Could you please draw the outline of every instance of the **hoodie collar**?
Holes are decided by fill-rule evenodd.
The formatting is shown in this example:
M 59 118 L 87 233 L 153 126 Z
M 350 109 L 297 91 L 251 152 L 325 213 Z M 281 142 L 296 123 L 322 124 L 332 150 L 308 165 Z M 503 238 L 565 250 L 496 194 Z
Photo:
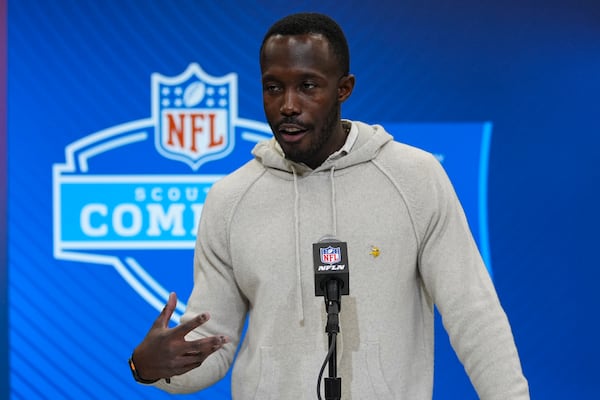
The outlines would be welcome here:
M 299 176 L 307 175 L 317 171 L 330 170 L 333 166 L 337 170 L 372 160 L 377 154 L 382 146 L 393 138 L 380 125 L 368 125 L 358 121 L 342 120 L 342 123 L 352 125 L 345 143 L 341 149 L 329 156 L 325 162 L 314 170 L 304 164 L 294 162 L 285 158 L 285 156 L 280 146 L 274 138 L 260 142 L 256 145 L 252 152 L 255 158 L 265 167 L 273 171 L 286 172 L 281 176 L 288 175 L 286 179 L 293 179 L 292 170 Z
M 342 120 L 342 123 L 345 128 L 349 126 L 348 133 L 346 140 L 343 146 L 339 150 L 334 153 L 330 155 L 326 161 L 332 161 L 342 157 L 346 155 L 350 152 L 352 148 L 355 143 L 358 136 L 358 128 L 353 124 L 350 121 Z

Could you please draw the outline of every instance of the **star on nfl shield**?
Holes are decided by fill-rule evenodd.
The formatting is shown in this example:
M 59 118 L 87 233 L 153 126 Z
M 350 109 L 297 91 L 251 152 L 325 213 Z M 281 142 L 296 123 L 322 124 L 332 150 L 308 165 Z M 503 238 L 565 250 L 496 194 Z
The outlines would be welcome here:
M 198 64 L 193 63 L 181 74 L 174 77 L 167 77 L 157 73 L 152 74 L 153 117 L 155 121 L 155 145 L 158 152 L 165 157 L 187 163 L 195 171 L 205 162 L 224 157 L 234 148 L 234 131 L 233 116 L 237 115 L 236 103 L 237 95 L 237 75 L 232 73 L 221 77 L 213 77 L 204 72 Z

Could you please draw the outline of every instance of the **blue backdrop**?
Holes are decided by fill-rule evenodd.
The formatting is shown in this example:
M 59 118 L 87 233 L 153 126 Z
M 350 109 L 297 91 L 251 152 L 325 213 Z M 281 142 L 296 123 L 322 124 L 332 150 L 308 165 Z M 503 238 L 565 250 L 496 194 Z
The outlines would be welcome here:
M 135 1 L 7 1 L 7 152 L 0 190 L 8 183 L 2 246 L 3 295 L 8 297 L 6 330 L 9 339 L 2 397 L 14 399 L 47 398 L 171 398 L 161 392 L 133 383 L 125 360 L 155 318 L 166 289 L 176 288 L 184 302 L 191 284 L 191 258 L 186 241 L 160 240 L 161 255 L 148 255 L 132 232 L 125 247 L 72 240 L 79 233 L 67 231 L 69 210 L 92 201 L 84 196 L 99 193 L 93 200 L 111 202 L 96 185 L 88 192 L 69 189 L 67 183 L 85 183 L 89 175 L 119 174 L 133 179 L 142 174 L 194 175 L 189 163 L 168 160 L 152 149 L 159 92 L 153 91 L 152 76 L 178 77 L 192 63 L 198 63 L 209 79 L 235 72 L 236 80 L 223 95 L 227 102 L 235 145 L 227 159 L 208 161 L 195 169 L 203 179 L 150 181 L 146 194 L 157 188 L 155 201 L 165 206 L 187 187 L 201 188 L 244 161 L 256 139 L 265 135 L 257 54 L 263 33 L 274 20 L 289 12 L 315 10 L 331 14 L 346 30 L 352 54 L 351 68 L 357 77 L 356 91 L 343 108 L 344 117 L 389 125 L 397 137 L 437 152 L 456 184 L 512 325 L 533 399 L 593 398 L 597 396 L 598 300 L 594 290 L 600 264 L 595 253 L 600 215 L 597 209 L 600 149 L 600 6 L 597 1 L 460 1 L 411 1 L 351 2 L 303 1 L 290 5 L 283 2 Z M 435 399 L 477 398 L 443 336 L 437 338 L 441 356 L 436 367 Z M 227 398 L 227 380 L 210 389 L 190 397 L 200 399 Z M 100 228 L 106 220 L 92 213 L 90 228 Z M 124 191 L 122 203 L 135 204 L 136 198 Z M 187 221 L 194 218 L 194 201 L 190 200 Z M 135 220 L 131 206 L 121 211 Z M 453 160 L 461 161 L 455 175 Z

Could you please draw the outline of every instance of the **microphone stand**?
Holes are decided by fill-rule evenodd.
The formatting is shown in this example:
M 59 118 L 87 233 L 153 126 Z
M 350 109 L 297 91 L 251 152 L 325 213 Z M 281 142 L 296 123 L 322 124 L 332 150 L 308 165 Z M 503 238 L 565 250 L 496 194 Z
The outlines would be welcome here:
M 329 369 L 329 377 L 325 377 L 325 400 L 341 400 L 341 378 L 337 376 L 337 354 L 336 343 L 337 335 L 340 331 L 339 324 L 339 313 L 341 309 L 340 287 L 340 282 L 334 278 L 326 282 L 325 297 L 325 303 L 327 314 L 327 322 L 325 330 L 328 335 L 328 344 L 330 349 L 332 349 L 328 363 Z

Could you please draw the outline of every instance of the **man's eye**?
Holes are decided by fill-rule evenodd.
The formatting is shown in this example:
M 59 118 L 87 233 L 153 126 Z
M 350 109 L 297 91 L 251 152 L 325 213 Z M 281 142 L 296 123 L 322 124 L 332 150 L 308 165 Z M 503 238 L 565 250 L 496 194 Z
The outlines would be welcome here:
M 268 85 L 264 85 L 264 90 L 268 92 L 277 92 L 281 90 L 281 88 L 279 85 L 271 84 L 266 84 Z
M 312 82 L 304 82 L 302 86 L 303 86 L 303 89 L 311 89 L 316 88 L 316 84 Z

